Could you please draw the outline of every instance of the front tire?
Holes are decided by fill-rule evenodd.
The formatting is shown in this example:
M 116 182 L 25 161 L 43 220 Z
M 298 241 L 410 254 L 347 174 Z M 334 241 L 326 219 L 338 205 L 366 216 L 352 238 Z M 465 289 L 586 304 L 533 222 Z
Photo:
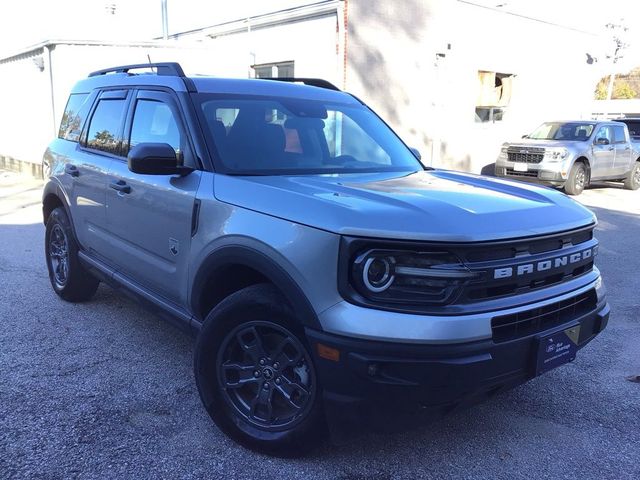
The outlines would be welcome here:
M 580 162 L 573 164 L 571 169 L 566 183 L 564 188 L 565 192 L 569 195 L 580 195 L 588 184 L 588 176 L 586 168 L 584 164 Z
M 633 167 L 624 181 L 624 188 L 630 190 L 637 190 L 640 186 L 640 160 L 635 162 Z
M 75 240 L 70 221 L 65 211 L 61 206 L 52 211 L 47 220 L 45 236 L 45 255 L 51 284 L 55 292 L 63 299 L 70 302 L 80 302 L 89 300 L 95 293 L 100 282 L 83 268 L 78 257 L 78 245 Z
M 289 457 L 304 454 L 325 437 L 326 430 L 321 403 L 321 393 L 316 373 L 303 331 L 298 327 L 285 300 L 272 285 L 261 284 L 248 287 L 230 295 L 209 313 L 200 332 L 195 349 L 194 367 L 197 386 L 203 403 L 213 421 L 227 435 L 245 447 L 268 454 Z

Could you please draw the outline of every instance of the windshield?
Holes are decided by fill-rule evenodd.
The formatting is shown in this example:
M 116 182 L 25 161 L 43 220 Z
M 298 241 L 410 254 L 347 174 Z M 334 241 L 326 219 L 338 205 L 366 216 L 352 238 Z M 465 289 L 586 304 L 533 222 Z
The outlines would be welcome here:
M 595 124 L 583 122 L 548 122 L 542 124 L 532 133 L 527 137 L 531 139 L 542 140 L 556 140 L 579 141 L 585 141 L 589 139 L 594 129 Z
M 289 98 L 239 95 L 235 96 L 200 93 L 194 95 L 206 128 L 206 133 L 217 154 L 218 169 L 226 173 L 243 174 L 295 174 L 415 171 L 425 169 L 409 149 L 377 116 L 364 106 Z

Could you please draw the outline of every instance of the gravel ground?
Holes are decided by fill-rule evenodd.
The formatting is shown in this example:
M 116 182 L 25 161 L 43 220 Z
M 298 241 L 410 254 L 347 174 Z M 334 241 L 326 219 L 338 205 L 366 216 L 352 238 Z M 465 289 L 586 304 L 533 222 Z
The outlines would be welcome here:
M 176 478 L 327 479 L 474 478 L 508 479 L 519 478 L 640 479 L 640 384 L 626 380 L 627 376 L 640 374 L 640 256 L 637 252 L 640 235 L 640 193 L 614 188 L 592 188 L 578 198 L 596 211 L 600 220 L 598 230 L 601 246 L 598 262 L 608 287 L 613 314 L 606 332 L 578 354 L 577 360 L 478 406 L 416 430 L 398 434 L 366 434 L 341 447 L 326 445 L 307 458 L 294 460 L 274 459 L 247 451 L 226 438 L 212 425 L 199 400 L 192 374 L 193 339 L 103 285 L 93 301 L 85 304 L 65 304 L 50 289 L 44 262 L 39 183 L 0 171 L 0 474 L 0 478 Z

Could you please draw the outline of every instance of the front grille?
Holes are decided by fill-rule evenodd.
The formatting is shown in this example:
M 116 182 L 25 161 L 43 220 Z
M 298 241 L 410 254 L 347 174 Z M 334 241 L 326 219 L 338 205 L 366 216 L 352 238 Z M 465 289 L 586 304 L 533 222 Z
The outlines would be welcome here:
M 457 303 L 466 304 L 520 294 L 565 282 L 586 274 L 592 271 L 594 257 L 597 250 L 597 241 L 593 236 L 593 226 L 582 229 L 530 239 L 506 241 L 499 243 L 473 245 L 466 248 L 453 251 L 468 269 L 480 273 L 478 278 L 465 284 L 456 300 Z M 566 257 L 590 249 L 591 254 L 559 266 L 554 265 L 546 269 L 537 267 L 540 262 L 554 261 L 559 257 Z M 518 265 L 533 264 L 536 271 L 520 275 L 517 274 Z M 513 275 L 503 276 L 496 276 L 496 269 L 511 268 Z
M 494 342 L 499 343 L 524 337 L 541 332 L 576 319 L 585 314 L 595 309 L 597 304 L 597 297 L 594 289 L 577 296 L 544 306 L 508 315 L 499 316 L 492 319 L 492 330 Z
M 536 171 L 517 172 L 512 169 L 508 168 L 506 168 L 506 175 L 508 176 L 523 177 L 528 177 L 537 178 L 538 176 L 538 172 Z
M 544 153 L 534 153 L 528 152 L 526 153 L 507 151 L 508 160 L 513 162 L 532 163 L 536 163 L 534 164 L 540 163 L 543 159 Z

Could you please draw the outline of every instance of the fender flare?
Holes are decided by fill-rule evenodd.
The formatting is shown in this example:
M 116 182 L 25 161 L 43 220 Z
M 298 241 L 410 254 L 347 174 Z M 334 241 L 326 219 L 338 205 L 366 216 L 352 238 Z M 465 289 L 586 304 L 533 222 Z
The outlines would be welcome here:
M 229 265 L 242 265 L 255 270 L 273 283 L 290 302 L 294 315 L 303 326 L 321 330 L 320 323 L 312 306 L 305 294 L 284 268 L 266 254 L 247 246 L 230 245 L 220 247 L 212 251 L 200 265 L 192 283 L 190 298 L 191 312 L 200 312 L 200 299 L 204 291 L 207 280 L 218 270 Z M 204 320 L 196 318 L 196 322 Z

